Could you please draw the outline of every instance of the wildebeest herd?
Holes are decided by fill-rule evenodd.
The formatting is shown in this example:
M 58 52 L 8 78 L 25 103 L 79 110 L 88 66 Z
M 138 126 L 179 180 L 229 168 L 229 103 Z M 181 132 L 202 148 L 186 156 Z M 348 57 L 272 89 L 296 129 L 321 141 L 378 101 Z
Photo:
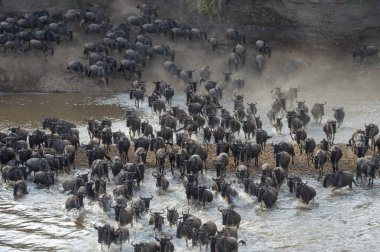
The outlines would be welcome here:
M 88 120 L 89 143 L 80 146 L 80 136 L 76 125 L 58 118 L 46 118 L 42 124 L 42 128 L 31 131 L 20 127 L 14 127 L 0 133 L 0 159 L 3 182 L 12 182 L 15 198 L 27 194 L 27 180 L 31 180 L 39 187 L 48 187 L 57 182 L 59 173 L 72 174 L 72 169 L 76 169 L 76 156 L 79 148 L 83 148 L 87 157 L 89 171 L 81 166 L 81 172 L 61 182 L 63 191 L 69 193 L 64 206 L 67 210 L 84 208 L 84 198 L 98 202 L 103 211 L 112 212 L 118 226 L 114 227 L 109 223 L 94 226 L 98 233 L 98 242 L 109 247 L 113 244 L 121 245 L 131 239 L 127 225 L 142 221 L 142 215 L 149 213 L 151 217 L 146 225 L 153 225 L 153 232 L 161 232 L 166 219 L 169 226 L 178 226 L 175 234 L 155 235 L 155 240 L 132 243 L 135 251 L 174 251 L 173 237 L 191 240 L 193 246 L 209 246 L 211 251 L 237 251 L 240 245 L 245 245 L 244 240 L 237 240 L 241 216 L 232 204 L 239 193 L 227 178 L 228 168 L 233 164 L 237 181 L 248 195 L 253 195 L 264 208 L 271 208 L 276 202 L 282 183 L 286 180 L 290 192 L 303 203 L 308 204 L 316 197 L 316 190 L 305 183 L 298 176 L 288 175 L 289 167 L 297 161 L 295 148 L 299 148 L 300 155 L 307 155 L 307 165 L 313 164 L 318 173 L 318 180 L 322 179 L 324 187 L 340 188 L 356 184 L 353 172 L 339 170 L 339 162 L 343 156 L 342 148 L 334 143 L 334 139 L 344 121 L 345 116 L 344 107 L 333 107 L 333 120 L 329 120 L 321 127 L 327 138 L 317 142 L 306 134 L 308 123 L 321 124 L 324 115 L 326 102 L 315 103 L 310 111 L 312 120 L 306 102 L 297 100 L 300 88 L 290 88 L 284 92 L 279 86 L 271 90 L 272 102 L 267 117 L 278 134 L 282 134 L 282 119 L 286 117 L 291 138 L 296 144 L 283 141 L 272 145 L 275 168 L 267 163 L 261 164 L 261 174 L 255 174 L 254 167 L 259 165 L 260 156 L 268 151 L 267 142 L 271 137 L 262 126 L 256 102 L 246 101 L 244 95 L 238 93 L 245 85 L 244 79 L 231 79 L 231 72 L 223 72 L 224 77 L 221 83 L 211 80 L 211 71 L 208 66 L 200 70 L 201 81 L 195 81 L 193 77 L 195 70 L 179 68 L 174 62 L 175 54 L 167 45 L 152 46 L 152 41 L 145 33 L 168 33 L 173 41 L 181 38 L 207 40 L 215 51 L 218 47 L 218 41 L 202 30 L 193 28 L 182 22 L 169 19 L 150 20 L 157 17 L 157 11 L 146 4 L 138 5 L 142 15 L 128 17 L 127 23 L 116 26 L 110 25 L 108 17 L 103 14 L 86 10 L 71 10 L 62 15 L 50 15 L 46 12 L 38 12 L 21 18 L 7 16 L 1 24 L 6 48 L 10 49 L 9 41 L 22 46 L 23 50 L 33 45 L 37 31 L 29 31 L 30 40 L 23 34 L 24 30 L 45 27 L 44 48 L 52 48 L 50 43 L 60 36 L 72 37 L 72 32 L 66 25 L 70 22 L 79 22 L 86 34 L 97 33 L 107 36 L 100 42 L 87 43 L 83 52 L 89 56 L 90 67 L 75 61 L 69 63 L 68 68 L 73 71 L 106 78 L 113 71 L 126 71 L 141 77 L 141 69 L 149 59 L 156 55 L 163 55 L 165 59 L 163 66 L 168 73 L 179 77 L 185 85 L 187 109 L 172 105 L 171 101 L 175 94 L 175 88 L 163 81 L 155 81 L 152 90 L 141 80 L 135 80 L 129 97 L 135 101 L 136 110 L 125 110 L 127 133 L 112 130 L 112 120 L 105 118 Z M 150 201 L 155 198 L 153 189 L 148 197 L 134 194 L 136 188 L 143 184 L 148 170 L 156 180 L 156 186 L 161 193 L 170 193 L 168 189 L 172 180 L 181 180 L 188 204 L 198 204 L 203 207 L 212 207 L 216 205 L 222 216 L 222 231 L 211 221 L 202 223 L 200 218 L 186 211 L 179 214 L 178 209 L 165 207 L 160 211 L 150 210 Z M 380 157 L 375 153 L 380 151 L 379 127 L 371 123 L 355 131 L 348 143 L 357 156 L 356 167 L 356 179 L 366 177 L 370 186 L 380 165 Z M 228 64 L 237 71 L 246 62 L 247 53 L 243 45 L 247 39 L 242 32 L 228 28 L 226 35 L 235 45 L 228 57 Z M 257 71 L 261 73 L 273 50 L 269 45 L 260 40 L 255 43 L 258 53 L 255 58 Z M 159 129 L 155 129 L 148 119 L 139 117 L 138 110 L 146 97 L 149 108 L 158 116 Z M 354 58 L 358 56 L 364 59 L 376 53 L 367 52 L 369 47 L 354 50 Z M 226 108 L 230 98 L 223 96 L 223 90 L 233 90 L 233 112 Z M 119 63 L 107 54 L 113 50 L 124 52 L 124 59 Z M 202 184 L 203 173 L 213 174 L 213 184 Z M 135 41 L 131 41 L 131 31 L 134 26 L 140 29 Z M 228 206 L 223 207 L 215 196 L 219 194 L 226 200 Z M 111 145 L 117 146 L 118 155 L 110 156 Z M 325 168 L 330 161 L 333 170 L 326 175 Z M 212 159 L 212 168 L 206 165 L 207 159 Z M 240 129 L 244 131 L 244 140 L 239 138 Z M 201 136 L 203 141 L 195 141 L 193 136 Z M 108 187 L 112 188 L 112 195 L 106 193 Z M 52 24 L 56 24 L 59 28 L 55 32 Z M 372 149 L 374 156 L 366 155 Z M 154 159 L 149 160 L 148 155 L 154 155 Z

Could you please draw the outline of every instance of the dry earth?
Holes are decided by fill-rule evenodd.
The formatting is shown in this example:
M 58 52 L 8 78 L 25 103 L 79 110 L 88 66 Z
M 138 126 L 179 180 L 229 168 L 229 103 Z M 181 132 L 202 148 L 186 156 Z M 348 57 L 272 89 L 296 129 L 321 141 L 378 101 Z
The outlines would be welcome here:
M 307 165 L 306 154 L 300 155 L 298 147 L 294 145 L 296 154 L 294 161 L 294 165 L 291 164 L 289 168 L 289 174 L 312 177 L 318 178 L 318 171 L 314 169 L 313 164 Z M 355 172 L 356 170 L 356 157 L 351 148 L 344 144 L 339 144 L 343 152 L 343 156 L 339 163 L 339 169 Z M 259 167 L 254 166 L 253 164 L 249 167 L 253 175 L 259 176 L 261 172 L 261 165 L 268 162 L 274 169 L 275 165 L 275 162 L 273 154 L 273 148 L 269 145 L 260 156 L 259 161 Z M 80 147 L 77 152 L 76 161 L 77 166 L 82 167 L 88 167 L 88 162 L 83 147 Z M 216 149 L 214 144 L 209 144 L 209 157 L 207 160 L 206 166 L 208 171 L 214 171 L 214 167 L 212 163 L 216 156 Z M 156 167 L 155 162 L 155 157 L 153 152 L 149 151 L 147 161 L 149 167 Z M 233 160 L 232 154 L 230 153 L 230 158 L 228 168 L 229 171 L 234 172 L 236 167 Z M 135 161 L 135 157 L 133 151 L 134 148 L 132 146 L 129 152 L 129 157 L 131 162 Z M 328 162 L 325 167 L 325 173 L 332 172 L 332 167 L 330 162 Z M 117 155 L 117 150 L 115 146 L 112 146 L 111 152 L 109 153 L 111 157 Z M 166 170 L 170 168 L 169 162 L 166 160 L 165 166 Z

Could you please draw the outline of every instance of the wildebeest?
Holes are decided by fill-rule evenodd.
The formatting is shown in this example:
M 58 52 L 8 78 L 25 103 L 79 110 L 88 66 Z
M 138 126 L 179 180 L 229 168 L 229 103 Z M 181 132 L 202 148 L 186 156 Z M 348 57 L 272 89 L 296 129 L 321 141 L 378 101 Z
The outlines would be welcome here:
M 74 72 L 82 74 L 84 76 L 86 72 L 86 68 L 81 62 L 77 61 L 70 61 L 68 64 L 67 69 L 71 71 L 69 72 Z
M 289 189 L 289 192 L 292 193 L 295 189 L 296 183 L 302 183 L 302 179 L 298 176 L 297 176 L 291 175 L 293 176 L 287 177 L 287 185 Z
M 368 124 L 363 125 L 365 126 L 365 132 L 366 138 L 367 136 L 370 141 L 371 139 L 371 143 L 370 145 L 368 144 L 372 149 L 372 146 L 374 142 L 374 138 L 378 133 L 379 135 L 379 129 L 377 125 L 372 123 L 369 124 L 367 125 Z
M 330 160 L 332 164 L 333 170 L 333 174 L 336 171 L 338 171 L 338 164 L 340 160 L 342 157 L 342 152 L 341 148 L 337 145 L 335 145 L 331 147 L 329 151 L 330 153 Z
M 226 34 L 227 40 L 232 41 L 236 43 L 238 43 L 242 42 L 244 45 L 246 41 L 246 38 L 244 34 L 240 31 L 234 30 L 236 29 L 229 28 L 226 30 Z
M 297 131 L 303 127 L 303 123 L 302 122 L 297 116 L 295 111 L 288 111 L 286 117 L 287 117 L 288 125 L 289 130 L 291 138 L 293 139 L 293 138 L 292 134 L 296 134 Z
M 156 178 L 157 182 L 156 183 L 156 187 L 157 187 L 165 191 L 166 191 L 169 186 L 169 182 L 166 177 L 165 179 L 166 172 L 162 173 L 156 172 L 154 172 L 153 171 L 152 176 Z
M 8 162 L 16 158 L 16 154 L 14 149 L 9 147 L 4 146 L 0 146 L 0 164 L 6 165 Z
M 120 68 L 117 70 L 120 72 L 122 71 L 125 77 L 125 72 L 127 71 L 133 74 L 138 78 L 141 78 L 141 73 L 142 71 L 140 67 L 134 60 L 125 59 L 120 62 Z
M 131 89 L 130 92 L 130 99 L 134 99 L 135 100 L 135 104 L 136 108 L 139 108 L 140 100 L 143 101 L 144 99 L 144 91 L 140 89 Z
M 24 195 L 28 193 L 27 188 L 27 184 L 25 180 L 18 180 L 14 185 L 13 195 L 16 197 Z
M 319 150 L 315 153 L 314 158 L 315 169 L 318 169 L 319 171 L 318 181 L 319 181 L 321 177 L 322 177 L 324 173 L 323 169 L 325 164 L 327 161 L 328 156 L 328 152 L 323 150 Z
M 135 115 L 133 113 L 132 115 L 128 114 L 127 116 L 126 114 L 126 125 L 129 129 L 129 134 L 131 138 L 133 133 L 133 137 L 135 137 L 136 131 L 140 137 L 140 135 L 141 119 Z
M 302 150 L 305 143 L 304 143 L 307 138 L 307 134 L 305 130 L 301 128 L 302 129 L 298 129 L 295 133 L 295 139 L 300 150 L 300 154 L 302 155 Z
M 66 210 L 70 210 L 76 208 L 74 209 L 79 209 L 83 207 L 84 205 L 83 200 L 84 196 L 81 192 L 77 192 L 79 193 L 72 195 L 68 195 L 70 196 L 66 199 L 65 206 Z
M 223 209 L 220 208 L 222 207 L 218 207 L 218 210 L 221 212 L 222 216 L 222 225 L 229 226 L 237 227 L 238 229 L 241 221 L 241 217 L 239 213 L 235 211 L 232 207 Z
M 45 132 L 38 129 L 37 129 L 30 134 L 29 133 L 29 138 L 28 140 L 30 148 L 32 149 L 36 146 L 39 146 L 37 147 L 41 148 L 41 144 L 43 144 L 45 139 L 46 134 Z
M 39 40 L 33 39 L 28 42 L 27 47 L 26 47 L 24 52 L 26 52 L 32 50 L 32 49 L 41 51 L 45 54 L 43 55 L 47 56 L 49 52 L 49 50 L 51 55 L 54 55 L 54 50 L 53 46 L 45 42 Z
M 99 159 L 103 160 L 105 156 L 108 160 L 112 160 L 111 159 L 107 154 L 106 156 L 105 149 L 101 146 L 97 146 L 87 145 L 85 146 L 86 154 L 88 161 L 89 167 L 93 164 L 94 160 Z
M 276 166 L 277 167 L 281 167 L 286 170 L 287 173 L 290 164 L 291 158 L 290 154 L 289 153 L 285 151 L 281 151 L 281 152 L 275 154 Z
M 298 110 L 298 111 L 302 110 L 306 113 L 308 113 L 308 108 L 305 104 L 305 99 L 304 101 L 300 101 L 296 100 L 297 104 L 297 106 L 296 110 Z
M 249 165 L 252 159 L 255 159 L 255 165 L 258 166 L 259 161 L 259 157 L 262 152 L 262 146 L 261 146 L 257 143 L 255 144 L 247 143 L 244 145 L 237 148 L 241 148 L 240 155 L 240 160 L 246 164 Z
M 173 225 L 177 224 L 179 216 L 178 212 L 175 208 L 174 206 L 173 209 L 169 209 L 167 206 L 167 219 L 171 228 L 172 224 Z
M 314 188 L 304 183 L 300 182 L 296 182 L 295 185 L 295 193 L 296 198 L 299 198 L 303 203 L 308 204 L 310 200 L 314 200 L 315 195 L 316 197 L 316 192 Z
M 255 65 L 257 72 L 258 70 L 259 75 L 261 75 L 264 69 L 266 62 L 265 57 L 262 55 L 260 54 L 256 56 L 255 61 Z
M 318 124 L 318 120 L 320 125 L 321 123 L 322 118 L 324 115 L 324 105 L 326 105 L 326 102 L 322 103 L 315 103 L 312 109 L 311 108 L 311 113 L 316 122 L 316 124 Z
M 344 107 L 335 107 L 332 109 L 334 112 L 334 117 L 338 125 L 338 128 L 340 128 L 340 127 L 343 122 L 345 116 Z
M 333 190 L 341 188 L 347 186 L 349 186 L 350 189 L 352 189 L 352 182 L 357 186 L 358 186 L 354 179 L 354 176 L 352 172 L 348 171 L 337 171 L 337 172 L 330 174 L 326 174 L 323 181 L 323 187 L 327 188 L 327 187 L 331 186 L 335 187 Z
M 257 40 L 259 41 L 256 41 L 256 49 L 261 53 L 264 55 L 268 55 L 269 59 L 271 56 L 271 51 L 272 53 L 271 49 L 272 50 L 270 46 L 268 44 L 261 40 Z
M 336 121 L 334 120 L 330 120 L 326 122 L 323 127 L 323 131 L 325 132 L 327 139 L 327 141 L 331 144 L 333 144 L 335 136 L 336 130 Z
M 150 211 L 150 215 L 151 215 L 149 222 L 149 225 L 154 225 L 154 231 L 156 228 L 159 232 L 160 231 L 162 230 L 162 226 L 164 223 L 164 217 L 162 217 L 162 215 L 164 212 L 164 210 L 161 211 L 163 212 L 154 212 Z
M 262 204 L 263 202 L 265 206 L 265 207 L 270 209 L 277 200 L 277 197 L 278 193 L 276 189 L 270 186 L 264 185 L 266 186 L 261 187 L 258 192 L 258 202 Z
M 362 182 L 363 182 L 362 177 L 362 172 L 368 179 L 368 185 L 373 185 L 373 181 L 375 177 L 375 172 L 378 168 L 379 170 L 379 161 L 378 156 L 370 157 L 372 156 L 367 156 L 363 158 L 358 158 L 356 161 L 357 167 L 357 171 L 356 178 L 357 180 L 360 176 Z
M 281 142 L 273 145 L 274 153 L 274 154 L 278 153 L 282 151 L 285 151 L 289 153 L 292 157 L 292 164 L 294 164 L 294 155 L 295 157 L 294 146 L 290 143 L 288 143 L 283 141 Z
M 304 150 L 307 157 L 307 163 L 309 166 L 309 161 L 312 160 L 314 150 L 316 146 L 315 140 L 312 138 L 306 138 L 302 147 L 303 147 Z

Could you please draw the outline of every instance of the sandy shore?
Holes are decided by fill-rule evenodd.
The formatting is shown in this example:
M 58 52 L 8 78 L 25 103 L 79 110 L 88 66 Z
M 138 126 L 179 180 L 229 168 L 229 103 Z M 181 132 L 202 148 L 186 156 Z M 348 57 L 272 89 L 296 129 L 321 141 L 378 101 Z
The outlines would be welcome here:
M 314 165 L 307 166 L 306 154 L 300 155 L 299 148 L 295 144 L 295 151 L 296 155 L 294 159 L 294 165 L 290 164 L 289 170 L 289 174 L 304 176 L 309 176 L 317 178 L 318 171 L 314 169 Z M 344 144 L 337 144 L 342 148 L 343 156 L 339 163 L 339 169 L 341 170 L 356 171 L 356 157 L 351 148 Z M 273 167 L 275 167 L 275 161 L 273 153 L 273 146 L 268 145 L 259 158 L 259 166 L 257 167 L 252 164 L 249 168 L 251 169 L 253 175 L 261 174 L 261 165 L 264 163 L 269 163 Z M 213 144 L 209 144 L 209 156 L 207 160 L 206 166 L 208 170 L 214 173 L 214 167 L 212 163 L 216 156 L 216 146 Z M 82 167 L 88 167 L 88 162 L 85 153 L 84 148 L 80 147 L 77 152 L 76 161 L 77 166 Z M 155 156 L 153 152 L 149 150 L 147 161 L 149 167 L 155 167 Z M 232 153 L 230 153 L 230 159 L 228 167 L 228 171 L 235 171 L 236 167 L 234 163 Z M 134 148 L 130 147 L 129 156 L 131 162 L 135 161 Z M 325 166 L 325 173 L 332 172 L 332 167 L 330 162 L 327 162 Z M 112 157 L 118 154 L 116 146 L 113 146 L 109 154 Z M 165 167 L 167 170 L 170 166 L 168 160 L 166 160 Z M 370 151 L 368 154 L 372 154 Z

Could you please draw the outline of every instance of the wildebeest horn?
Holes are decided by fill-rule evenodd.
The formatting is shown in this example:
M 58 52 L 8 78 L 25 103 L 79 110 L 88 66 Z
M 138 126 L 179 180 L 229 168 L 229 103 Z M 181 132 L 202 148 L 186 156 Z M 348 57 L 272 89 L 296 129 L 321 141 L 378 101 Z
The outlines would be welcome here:
M 153 195 L 151 195 L 150 200 L 154 199 L 153 198 Z
M 221 208 L 219 205 L 218 209 L 221 213 L 223 211 L 219 209 Z
M 162 213 L 157 212 L 157 213 L 162 214 L 166 211 L 163 209 L 162 208 Z
M 136 247 L 136 244 L 135 246 L 134 241 L 132 241 L 131 244 L 133 247 Z
M 155 177 L 157 177 L 157 175 L 153 175 L 156 173 L 157 174 L 156 172 L 152 172 L 152 176 Z

